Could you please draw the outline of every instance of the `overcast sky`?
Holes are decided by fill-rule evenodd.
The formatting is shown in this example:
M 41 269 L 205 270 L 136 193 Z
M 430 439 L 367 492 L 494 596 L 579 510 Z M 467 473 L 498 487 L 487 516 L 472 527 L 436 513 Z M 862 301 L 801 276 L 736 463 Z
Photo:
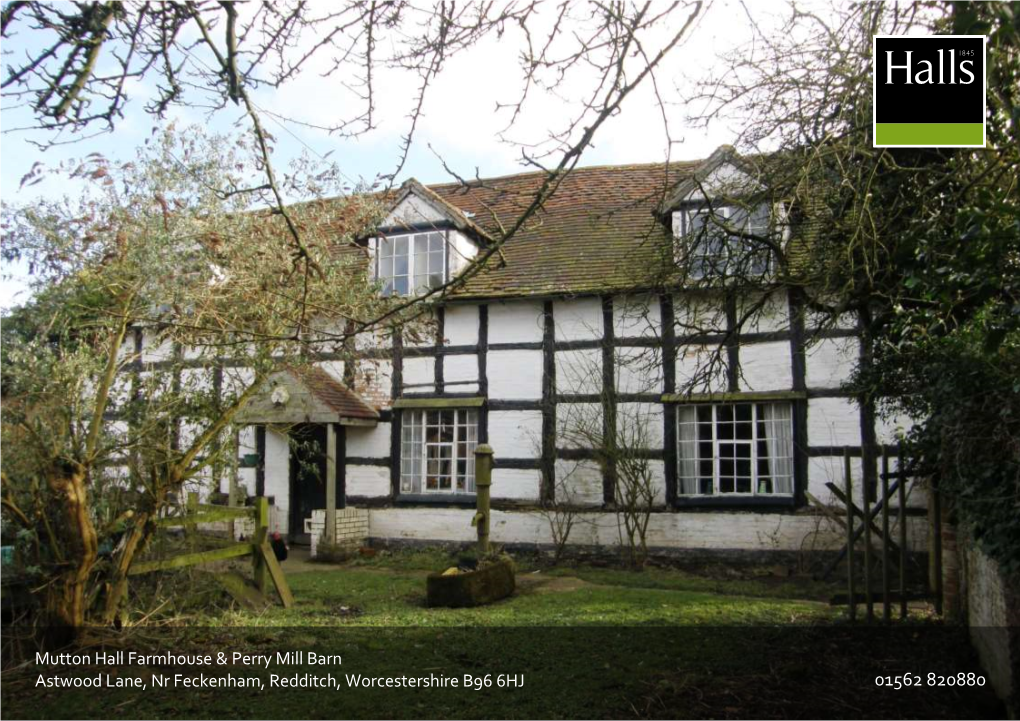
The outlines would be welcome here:
M 495 112 L 498 103 L 513 100 L 519 90 L 518 45 L 510 32 L 502 40 L 490 39 L 454 58 L 445 68 L 428 94 L 414 146 L 397 182 L 414 177 L 426 183 L 451 181 L 435 154 L 440 154 L 459 175 L 497 176 L 521 171 L 520 147 L 500 140 L 497 134 L 506 126 L 508 115 Z M 735 131 L 721 123 L 706 132 L 689 127 L 681 95 L 716 65 L 717 55 L 749 39 L 745 5 L 730 0 L 712 2 L 687 41 L 669 56 L 658 74 L 659 90 L 666 97 L 672 159 L 704 158 L 720 144 L 732 141 Z M 414 78 L 386 70 L 377 79 L 377 129 L 360 139 L 340 139 L 315 129 L 283 125 L 269 117 L 264 122 L 277 139 L 277 163 L 305 151 L 338 161 L 344 174 L 354 182 L 394 171 L 414 92 Z M 11 131 L 29 121 L 24 111 L 4 105 L 0 119 L 0 196 L 6 202 L 24 202 L 35 196 L 67 193 L 67 186 L 50 181 L 19 191 L 20 180 L 37 160 L 52 165 L 96 151 L 113 160 L 131 158 L 134 149 L 152 132 L 154 122 L 136 99 L 113 133 L 42 152 L 30 142 L 39 135 Z M 603 126 L 580 165 L 662 162 L 667 156 L 667 133 L 649 83 L 625 100 L 622 113 Z M 349 101 L 335 78 L 322 79 L 312 68 L 278 92 L 261 91 L 255 101 L 266 111 L 326 124 L 339 115 Z M 577 108 L 569 86 L 560 93 L 536 96 L 509 134 L 513 140 L 529 143 L 541 140 Z M 198 123 L 225 132 L 240 119 L 240 129 L 248 126 L 237 110 L 223 111 L 212 119 L 195 109 L 177 109 L 172 114 L 178 124 Z M 18 268 L 4 268 L 0 306 L 7 307 L 25 297 Z M 788 13 L 785 2 L 753 2 L 754 15 L 759 21 Z M 19 37 L 5 43 L 3 51 L 18 51 Z M 145 85 L 135 85 L 133 95 L 140 99 L 148 93 Z M 675 29 L 662 27 L 662 38 Z

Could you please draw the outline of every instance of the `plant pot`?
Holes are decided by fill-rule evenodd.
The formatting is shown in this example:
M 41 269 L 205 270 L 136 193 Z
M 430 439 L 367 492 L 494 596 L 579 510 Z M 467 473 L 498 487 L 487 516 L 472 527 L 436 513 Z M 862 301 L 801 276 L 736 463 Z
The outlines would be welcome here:
M 427 579 L 427 603 L 429 607 L 471 607 L 489 604 L 511 595 L 515 588 L 514 564 L 508 560 L 502 560 L 473 571 L 451 575 L 436 573 L 429 575 Z

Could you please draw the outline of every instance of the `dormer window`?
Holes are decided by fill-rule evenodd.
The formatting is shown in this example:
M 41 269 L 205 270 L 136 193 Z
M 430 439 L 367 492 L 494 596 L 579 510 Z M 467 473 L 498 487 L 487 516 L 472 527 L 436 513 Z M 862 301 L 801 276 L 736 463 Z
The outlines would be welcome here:
M 690 277 L 698 279 L 708 277 L 750 275 L 761 275 L 767 271 L 769 256 L 767 249 L 746 235 L 766 236 L 769 232 L 769 211 L 767 205 L 762 204 L 750 210 L 744 207 L 724 205 L 699 205 L 677 211 L 680 228 L 676 228 L 684 246 L 681 258 L 685 262 Z
M 447 280 L 447 245 L 444 231 L 385 236 L 378 239 L 376 257 L 376 279 L 383 283 L 383 295 L 415 295 L 443 285 Z

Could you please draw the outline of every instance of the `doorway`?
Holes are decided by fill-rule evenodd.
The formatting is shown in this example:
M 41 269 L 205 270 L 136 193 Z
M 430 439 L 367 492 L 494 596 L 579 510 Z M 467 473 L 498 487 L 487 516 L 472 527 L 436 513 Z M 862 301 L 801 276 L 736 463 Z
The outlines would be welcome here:
M 309 423 L 295 425 L 290 432 L 290 472 L 289 539 L 292 544 L 303 545 L 310 545 L 310 534 L 305 532 L 304 523 L 305 519 L 310 518 L 313 510 L 324 509 L 326 505 L 326 476 L 327 462 L 326 447 L 326 425 Z

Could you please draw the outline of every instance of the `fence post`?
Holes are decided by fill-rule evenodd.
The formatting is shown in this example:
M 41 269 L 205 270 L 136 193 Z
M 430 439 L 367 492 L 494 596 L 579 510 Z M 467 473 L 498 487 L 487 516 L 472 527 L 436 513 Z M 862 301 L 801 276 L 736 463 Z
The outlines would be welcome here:
M 872 520 L 871 505 L 871 490 L 868 486 L 867 477 L 862 472 L 862 507 L 864 518 L 864 589 L 866 609 L 866 619 L 869 623 L 874 620 L 874 605 L 872 595 L 871 575 L 872 571 L 872 546 L 871 524 Z M 866 457 L 862 455 L 862 461 L 867 461 Z
M 268 541 L 269 513 L 268 499 L 264 496 L 258 496 L 255 500 L 254 512 L 255 530 L 253 537 L 253 560 L 254 582 L 260 593 L 265 594 L 268 586 L 268 571 L 260 549 Z
M 844 480 L 846 503 L 847 557 L 848 579 L 848 605 L 849 619 L 853 622 L 856 618 L 856 607 L 854 573 L 854 521 L 852 484 L 851 473 L 852 469 L 849 449 L 844 449 Z
M 198 492 L 188 492 L 186 498 L 186 506 L 185 511 L 186 517 L 192 517 L 198 514 L 199 498 Z M 193 548 L 195 544 L 195 537 L 197 529 L 197 524 L 185 523 L 183 527 L 186 540 L 189 547 Z
M 933 477 L 931 487 L 932 543 L 931 563 L 933 567 L 931 571 L 931 584 L 934 595 L 934 603 L 936 612 L 939 616 L 943 615 L 943 590 L 942 529 L 942 501 L 938 487 L 937 480 Z
M 889 550 L 889 506 L 890 502 L 889 493 L 889 477 L 890 469 L 888 452 L 889 448 L 882 445 L 882 471 L 881 475 L 882 487 L 882 582 L 883 604 L 883 622 L 891 621 Z M 900 477 L 898 482 L 903 483 L 904 479 Z
M 900 603 L 900 619 L 906 619 L 908 612 L 906 590 L 906 568 L 908 560 L 906 518 L 906 498 L 905 487 L 907 479 L 904 473 L 904 456 L 901 437 L 898 458 L 899 483 L 898 488 L 898 513 L 900 552 L 899 575 L 899 583 L 901 596 Z
M 491 475 L 494 451 L 488 444 L 477 445 L 475 452 L 476 500 L 476 512 L 473 523 L 477 528 L 479 555 L 485 556 L 489 551 L 490 515 L 490 497 Z
M 336 512 L 337 477 L 337 424 L 329 423 L 325 425 L 327 431 L 326 454 L 326 506 L 324 518 L 324 538 L 328 547 L 326 553 L 333 553 L 333 547 L 336 543 L 336 525 L 337 521 Z

